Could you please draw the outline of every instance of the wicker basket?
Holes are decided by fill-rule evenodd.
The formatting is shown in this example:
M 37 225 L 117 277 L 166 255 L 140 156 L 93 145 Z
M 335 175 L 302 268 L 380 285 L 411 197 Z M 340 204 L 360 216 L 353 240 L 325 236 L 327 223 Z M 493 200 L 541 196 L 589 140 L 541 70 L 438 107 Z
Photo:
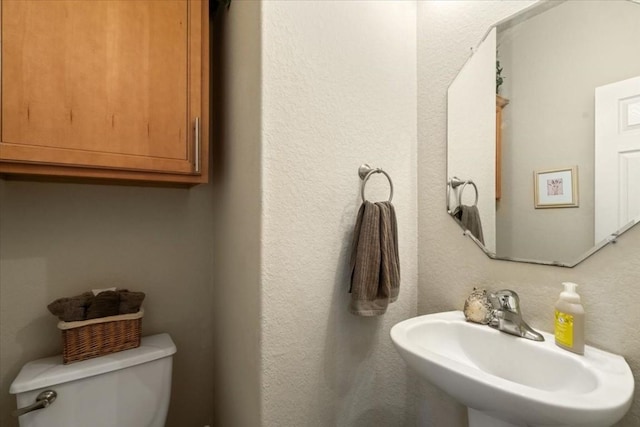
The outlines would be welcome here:
M 57 326 L 62 331 L 63 353 L 63 363 L 66 364 L 138 347 L 140 345 L 141 325 L 144 311 L 142 308 L 136 313 L 105 317 L 83 321 L 69 322 L 60 321 Z

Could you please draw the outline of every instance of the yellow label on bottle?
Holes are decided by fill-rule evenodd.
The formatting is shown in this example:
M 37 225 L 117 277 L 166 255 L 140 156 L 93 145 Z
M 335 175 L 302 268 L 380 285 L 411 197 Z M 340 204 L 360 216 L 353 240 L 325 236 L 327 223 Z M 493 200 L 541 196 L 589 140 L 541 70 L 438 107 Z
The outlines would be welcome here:
M 556 342 L 570 348 L 573 347 L 573 333 L 574 319 L 573 315 L 561 312 L 557 310 L 555 312 L 555 338 Z

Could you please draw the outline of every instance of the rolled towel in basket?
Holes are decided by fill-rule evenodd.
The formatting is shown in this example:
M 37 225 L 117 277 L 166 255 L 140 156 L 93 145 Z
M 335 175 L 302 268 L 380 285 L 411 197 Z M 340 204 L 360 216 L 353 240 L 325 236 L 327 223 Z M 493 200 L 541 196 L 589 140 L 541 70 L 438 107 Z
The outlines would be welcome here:
M 47 306 L 50 312 L 56 316 L 61 320 L 68 322 L 86 320 L 86 308 L 90 300 L 94 296 L 89 292 L 80 295 L 68 298 L 60 298 L 54 301 Z
M 135 313 L 139 311 L 145 296 L 144 292 L 131 292 L 125 289 L 126 290 L 119 290 L 120 299 L 119 308 L 119 314 L 124 314 Z
M 137 313 L 140 309 L 145 296 L 144 292 L 131 292 L 125 289 L 115 290 L 100 290 L 100 292 L 86 292 L 80 295 L 68 298 L 58 298 L 47 306 L 50 312 L 63 321 L 68 322 L 80 321 L 122 314 L 126 314 Z
M 90 301 L 86 311 L 86 319 L 91 319 L 104 317 L 117 315 L 119 314 L 120 300 L 120 296 L 118 292 L 114 291 L 103 291 L 93 297 Z

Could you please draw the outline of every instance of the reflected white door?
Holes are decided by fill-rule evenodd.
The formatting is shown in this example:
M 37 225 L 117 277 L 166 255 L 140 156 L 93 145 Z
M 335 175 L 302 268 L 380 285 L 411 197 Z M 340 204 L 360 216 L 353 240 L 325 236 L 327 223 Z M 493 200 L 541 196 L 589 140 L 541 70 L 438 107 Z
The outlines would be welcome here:
M 600 242 L 612 233 L 626 225 L 631 221 L 640 217 L 640 76 L 596 88 L 595 93 L 595 243 Z

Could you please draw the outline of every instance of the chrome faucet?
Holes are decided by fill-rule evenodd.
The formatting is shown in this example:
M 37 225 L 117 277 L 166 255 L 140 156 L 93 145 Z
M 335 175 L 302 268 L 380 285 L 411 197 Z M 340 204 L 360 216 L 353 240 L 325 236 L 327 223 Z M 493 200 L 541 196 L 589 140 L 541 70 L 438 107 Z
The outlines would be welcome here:
M 544 337 L 539 333 L 534 330 L 523 320 L 519 305 L 519 298 L 516 292 L 506 289 L 489 294 L 488 299 L 492 306 L 491 318 L 488 324 L 492 327 L 501 331 L 517 336 L 536 341 L 544 341 Z

